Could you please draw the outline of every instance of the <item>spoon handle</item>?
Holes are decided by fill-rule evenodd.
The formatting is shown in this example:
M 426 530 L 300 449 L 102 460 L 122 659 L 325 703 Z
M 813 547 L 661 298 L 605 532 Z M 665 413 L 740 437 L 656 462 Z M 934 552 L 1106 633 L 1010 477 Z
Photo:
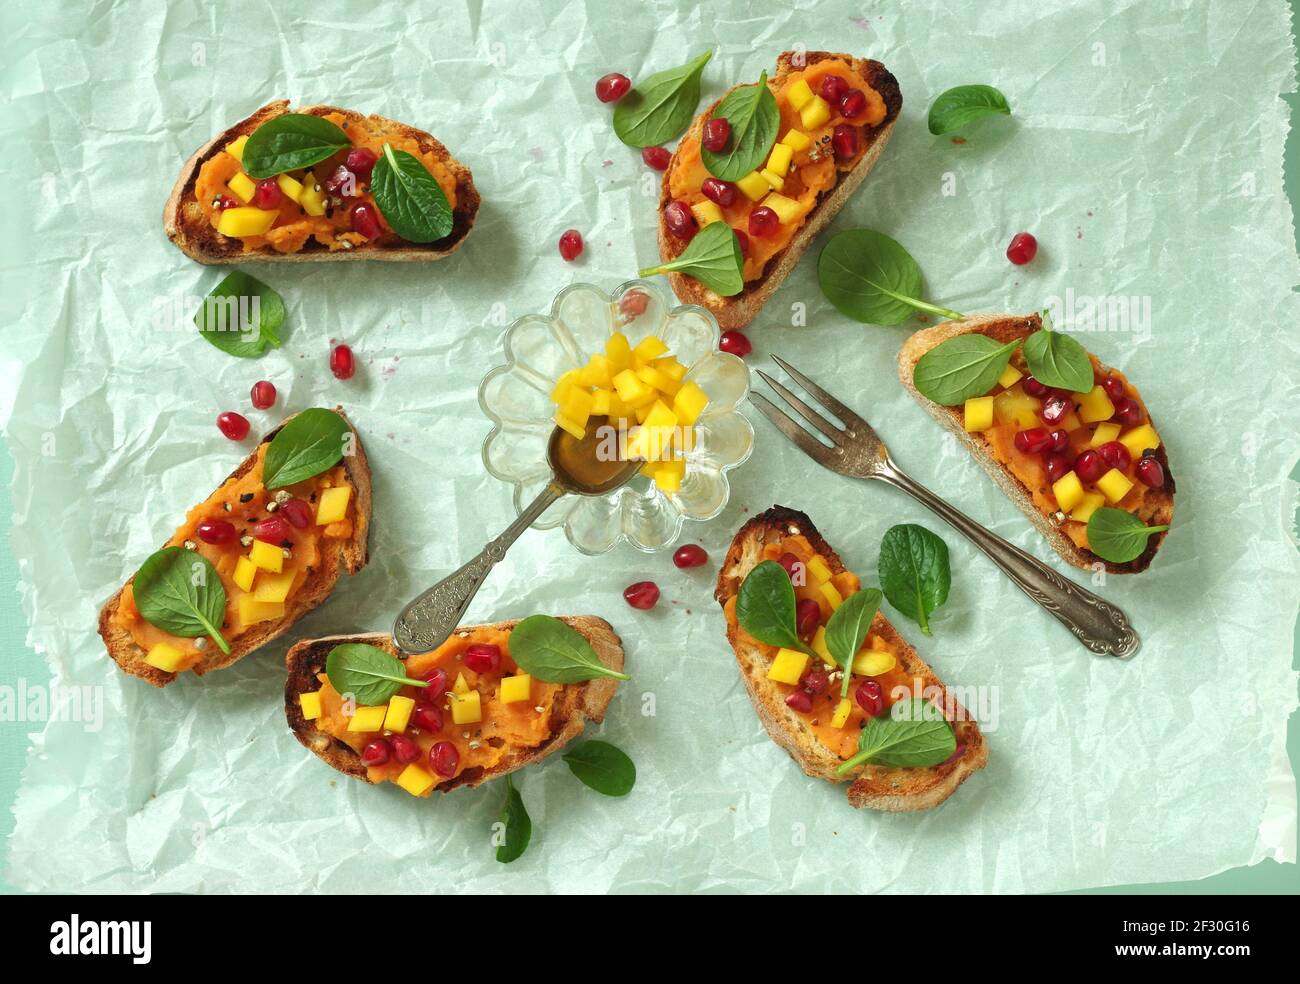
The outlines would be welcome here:
M 565 490 L 553 480 L 501 534 L 489 542 L 480 554 L 452 574 L 432 586 L 405 606 L 395 621 L 392 635 L 395 645 L 403 656 L 432 651 L 443 643 L 460 623 L 473 598 L 493 567 L 503 559 L 510 546 L 551 505 L 565 494 Z

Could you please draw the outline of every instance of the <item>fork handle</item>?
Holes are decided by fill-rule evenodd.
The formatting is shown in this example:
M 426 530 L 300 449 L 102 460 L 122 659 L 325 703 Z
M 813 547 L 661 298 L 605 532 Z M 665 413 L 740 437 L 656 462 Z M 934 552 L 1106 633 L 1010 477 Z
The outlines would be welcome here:
M 1125 613 L 1118 607 L 1061 575 L 1029 554 L 980 525 L 893 466 L 877 476 L 912 496 L 962 533 L 994 562 L 1025 593 L 1066 627 L 1093 653 L 1127 659 L 1137 652 L 1141 642 Z

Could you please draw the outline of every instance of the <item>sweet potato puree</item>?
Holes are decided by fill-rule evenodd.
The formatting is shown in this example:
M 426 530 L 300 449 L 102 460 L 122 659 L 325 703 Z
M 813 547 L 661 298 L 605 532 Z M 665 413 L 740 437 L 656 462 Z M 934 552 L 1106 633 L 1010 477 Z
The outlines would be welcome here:
M 240 598 L 248 594 L 232 580 L 238 559 L 250 552 L 240 541 L 240 537 L 251 536 L 255 523 L 268 517 L 267 503 L 274 495 L 262 487 L 262 466 L 268 443 L 258 447 L 255 463 L 244 475 L 229 479 L 205 501 L 193 508 L 165 546 L 183 547 L 187 541 L 216 568 L 227 596 L 222 635 L 231 644 L 250 627 L 240 618 Z M 323 541 L 350 538 L 356 520 L 355 495 L 350 496 L 345 520 L 322 526 L 313 524 L 301 529 L 289 525 L 290 558 L 283 561 L 283 572 L 295 572 L 286 601 L 287 605 L 320 562 Z M 181 651 L 186 659 L 179 669 L 187 669 L 198 661 L 201 651 L 195 644 L 200 640 L 174 636 L 146 622 L 136 608 L 130 583 L 123 590 L 113 622 L 130 633 L 135 643 L 146 651 L 162 641 Z M 322 474 L 284 489 L 290 496 L 306 501 L 314 509 L 321 489 L 349 485 L 344 467 L 340 465 Z M 238 535 L 225 544 L 209 544 L 198 538 L 196 530 L 201 522 L 212 519 L 230 521 Z M 216 646 L 210 639 L 202 643 L 209 653 Z
M 350 208 L 358 202 L 373 202 L 368 183 L 358 184 L 359 196 L 346 198 L 339 206 L 327 206 L 325 215 L 312 217 L 286 195 L 282 199 L 278 217 L 266 235 L 241 237 L 246 253 L 268 244 L 283 254 L 299 251 L 311 235 L 332 251 L 365 246 L 369 241 L 359 233 L 351 231 Z M 352 148 L 368 148 L 380 157 L 385 143 L 411 154 L 420 160 L 439 184 L 454 212 L 456 205 L 456 179 L 434 153 L 421 153 L 418 139 L 389 132 L 379 137 L 370 133 L 364 121 L 353 121 L 338 113 L 330 113 L 323 117 L 344 129 L 352 141 Z M 220 195 L 234 195 L 226 183 L 243 170 L 240 161 L 224 150 L 216 154 L 201 167 L 195 186 L 195 196 L 213 228 L 217 226 L 222 211 L 213 204 Z M 290 176 L 301 182 L 326 179 L 346 158 L 348 150 L 344 150 L 308 170 L 289 172 Z M 392 232 L 380 215 L 380 224 L 385 234 Z
M 501 679 L 520 672 L 508 653 L 509 631 L 487 627 L 454 635 L 433 652 L 410 656 L 406 661 L 407 676 L 418 679 L 441 667 L 451 683 L 462 673 L 469 688 L 480 692 L 482 720 L 471 724 L 454 725 L 447 695 L 438 695 L 436 705 L 443 710 L 443 727 L 438 733 L 407 726 L 404 734 L 418 744 L 422 755 L 416 760 L 422 767 L 429 762 L 429 750 L 440 741 L 455 743 L 459 760 L 453 776 L 437 776 L 438 782 L 445 782 L 468 769 L 492 769 L 510 749 L 538 747 L 551 736 L 550 714 L 562 685 L 531 680 L 529 700 L 503 703 L 498 699 Z M 321 714 L 313 723 L 319 730 L 347 744 L 358 752 L 383 732 L 348 732 L 350 714 L 345 716 L 343 699 L 321 672 Z M 498 670 L 478 675 L 462 662 L 462 655 L 473 644 L 498 645 L 502 658 Z M 391 757 L 386 764 L 366 768 L 371 781 L 395 781 L 406 767 Z M 428 698 L 423 688 L 403 687 L 398 693 L 417 701 Z
M 799 713 L 822 744 L 845 761 L 857 752 L 859 732 L 868 719 L 865 710 L 851 699 L 858 680 L 850 686 L 851 711 L 843 727 L 835 727 L 830 721 L 841 699 L 841 681 L 834 678 L 825 692 L 812 698 L 813 704 L 811 711 Z M 903 668 L 897 644 L 872 630 L 864 641 L 863 650 L 874 650 L 892 653 L 897 661 L 894 668 L 871 678 L 879 683 L 887 709 L 905 690 L 919 697 L 925 685 L 923 680 L 914 677 Z M 806 564 L 817 554 L 805 536 L 791 535 L 765 545 L 761 560 L 778 560 L 784 553 L 792 553 Z M 740 641 L 760 648 L 771 661 L 779 649 L 759 642 L 739 627 L 735 611 L 737 599 L 734 595 L 724 605 L 724 615 L 730 628 L 735 627 Z M 817 601 L 822 610 L 822 623 L 829 619 L 832 612 L 828 599 L 810 582 L 808 586 L 795 587 L 796 600 L 810 598 Z M 832 576 L 831 582 L 845 599 L 859 590 L 860 583 L 856 574 L 846 571 Z M 796 689 L 793 685 L 775 683 L 784 698 Z M 810 659 L 808 669 L 816 669 L 816 660 Z M 826 664 L 821 668 L 832 672 L 836 666 Z
M 775 234 L 765 237 L 751 237 L 743 269 L 743 278 L 746 282 L 761 278 L 769 260 L 789 243 L 820 198 L 835 186 L 840 172 L 851 171 L 866 150 L 861 129 L 877 126 L 884 120 L 887 110 L 883 99 L 847 62 L 831 58 L 767 83 L 776 98 L 781 117 L 777 140 L 793 129 L 802 131 L 800 115 L 790 103 L 787 94 L 789 87 L 803 78 L 815 93 L 819 91 L 822 79 L 829 74 L 841 75 L 852 88 L 862 89 L 869 101 L 864 118 L 853 122 L 859 131 L 858 152 L 851 160 L 837 161 L 831 147 L 831 135 L 836 125 L 848 122 L 836 111 L 820 129 L 806 133 L 812 142 L 807 149 L 796 152 L 780 194 L 796 201 L 801 206 L 794 221 L 783 222 Z M 698 137 L 688 134 L 679 145 L 669 182 L 672 197 L 692 205 L 706 199 L 701 190 L 704 180 L 710 176 L 701 159 Z M 738 191 L 734 203 L 722 209 L 725 221 L 735 229 L 747 231 L 749 214 L 762 203 L 752 201 Z

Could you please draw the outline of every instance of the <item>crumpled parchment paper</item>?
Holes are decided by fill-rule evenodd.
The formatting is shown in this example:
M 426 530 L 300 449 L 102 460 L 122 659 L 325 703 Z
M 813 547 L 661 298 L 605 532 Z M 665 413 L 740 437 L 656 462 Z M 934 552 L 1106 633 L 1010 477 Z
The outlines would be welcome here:
M 1297 262 L 1281 167 L 1294 56 L 1286 5 L 1005 3 L 980 7 L 806 1 L 759 14 L 749 4 L 380 3 L 358 8 L 319 3 L 43 5 L 5 12 L 5 180 L 17 235 L 6 237 L 2 417 L 16 462 L 14 543 L 31 634 L 62 685 L 103 688 L 102 729 L 67 720 L 47 724 L 25 770 L 8 860 L 13 883 L 44 891 L 781 891 L 1041 891 L 1202 876 L 1267 857 L 1295 859 L 1295 785 L 1284 751 L 1285 718 L 1297 706 L 1290 642 L 1299 582 L 1293 541 Z M 687 528 L 715 562 L 690 573 L 625 547 L 597 560 L 577 555 L 558 532 L 527 534 L 477 597 L 471 616 L 482 622 L 537 612 L 602 614 L 622 633 L 632 674 L 598 733 L 635 757 L 640 781 L 627 799 L 609 801 L 580 785 L 557 758 L 519 777 L 536 829 L 529 853 L 510 867 L 495 863 L 488 837 L 505 795 L 500 783 L 426 802 L 345 779 L 298 746 L 283 722 L 282 657 L 292 638 L 387 628 L 401 603 L 464 561 L 511 519 L 509 490 L 483 473 L 478 448 L 489 427 L 474 397 L 511 318 L 539 310 L 575 279 L 612 288 L 655 259 L 654 176 L 615 136 L 591 86 L 608 70 L 643 77 L 713 46 L 701 103 L 768 68 L 785 47 L 844 50 L 881 59 L 899 77 L 906 105 L 891 146 L 835 226 L 879 228 L 903 242 L 922 265 L 931 299 L 962 311 L 1059 309 L 1058 327 L 1088 328 L 1084 298 L 1119 299 L 1132 317 L 1081 339 L 1136 380 L 1155 411 L 1180 486 L 1175 527 L 1150 573 L 1096 585 L 1131 614 L 1146 644 L 1131 663 L 1092 658 L 957 535 L 891 489 L 853 483 L 812 467 L 760 418 L 755 456 L 732 476 L 732 503 L 716 522 Z M 891 609 L 886 611 L 949 684 L 980 689 L 992 760 L 940 809 L 916 816 L 854 812 L 840 789 L 810 780 L 765 736 L 742 690 L 712 594 L 712 574 L 737 526 L 775 501 L 806 510 L 851 566 L 872 580 L 880 537 L 890 524 L 917 520 L 943 534 L 953 551 L 954 587 L 929 640 Z M 188 318 L 223 272 L 193 264 L 164 239 L 159 212 L 182 161 L 214 133 L 277 96 L 373 111 L 429 129 L 471 167 L 485 202 L 463 251 L 437 265 L 248 265 L 283 294 L 289 309 L 285 347 L 256 362 L 228 358 L 197 337 Z M 97 607 L 246 452 L 218 435 L 215 414 L 239 408 L 262 430 L 286 411 L 341 402 L 354 416 L 374 464 L 372 563 L 283 639 L 229 670 L 157 691 L 115 669 L 94 632 Z M 1018 512 L 897 385 L 893 359 L 908 330 L 850 324 L 823 300 L 808 256 L 752 326 L 753 366 L 778 351 L 857 407 L 882 431 L 903 468 L 1000 534 L 1059 565 Z M 938 91 L 967 81 L 998 84 L 1015 110 L 954 140 L 927 133 L 924 112 Z M 327 374 L 331 339 L 353 345 L 362 369 L 346 384 Z M 665 593 L 649 615 L 626 607 L 621 588 L 650 576 Z M 1021 228 L 1043 244 L 1031 267 L 1011 267 L 1002 251 Z M 249 411 L 246 393 L 262 377 L 283 394 L 275 415 Z M 565 227 L 581 229 L 588 249 L 568 266 L 554 245 Z

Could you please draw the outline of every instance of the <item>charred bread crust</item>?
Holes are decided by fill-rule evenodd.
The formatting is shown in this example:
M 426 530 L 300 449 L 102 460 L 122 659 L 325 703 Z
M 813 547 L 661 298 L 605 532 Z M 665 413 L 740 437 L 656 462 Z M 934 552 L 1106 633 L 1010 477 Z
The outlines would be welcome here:
M 1110 574 L 1138 573 L 1149 568 L 1168 531 L 1150 535 L 1144 552 L 1131 562 L 1117 564 L 1104 560 L 1089 550 L 1080 548 L 1035 505 L 1029 488 L 987 452 L 982 441 L 964 430 L 960 408 L 942 406 L 927 399 L 915 388 L 912 377 L 916 364 L 924 354 L 943 342 L 960 335 L 979 332 L 1003 344 L 1018 338 L 1026 338 L 1042 327 L 1040 315 L 1034 314 L 1020 316 L 995 314 L 970 316 L 918 331 L 908 338 L 898 355 L 898 374 L 905 388 L 926 411 L 960 441 L 999 488 L 1015 503 L 1061 557 L 1075 567 L 1090 571 L 1100 565 Z M 1173 517 L 1173 501 L 1176 485 L 1163 443 L 1153 454 L 1164 470 L 1166 478 L 1164 489 L 1148 491 L 1156 505 L 1149 525 L 1170 525 Z M 1101 372 L 1109 372 L 1111 367 L 1099 362 Z
M 259 623 L 240 636 L 232 645 L 228 655 L 214 645 L 209 646 L 210 655 L 188 671 L 200 675 L 227 667 L 256 649 L 281 635 L 300 618 L 323 602 L 332 591 L 343 571 L 356 575 L 368 563 L 368 542 L 372 505 L 372 493 L 370 471 L 363 444 L 353 426 L 354 454 L 344 457 L 342 463 L 355 492 L 354 508 L 357 519 L 351 537 L 340 542 L 334 555 L 322 554 L 320 564 L 288 602 L 284 619 Z M 158 687 L 164 687 L 179 675 L 163 671 L 145 662 L 145 651 L 137 645 L 129 632 L 114 623 L 113 618 L 120 603 L 123 589 L 134 581 L 134 573 L 102 608 L 99 615 L 98 630 L 110 655 L 121 669 Z M 256 450 L 243 460 L 225 481 L 242 477 L 256 464 Z M 258 446 L 268 443 L 290 419 L 292 415 L 263 437 Z M 335 412 L 347 420 L 342 407 L 335 407 Z
M 848 62 L 883 99 L 887 114 L 878 126 L 862 131 L 866 151 L 850 171 L 840 172 L 835 185 L 823 193 L 789 244 L 770 258 L 763 277 L 746 284 L 742 292 L 731 297 L 720 297 L 693 278 L 676 272 L 667 274 L 673 291 L 682 302 L 702 305 L 713 313 L 723 330 L 743 328 L 753 321 L 763 306 L 797 264 L 812 242 L 832 220 L 878 161 L 892 133 L 902 105 L 901 91 L 895 77 L 879 62 L 842 53 L 808 52 L 802 55 L 802 65 L 796 64 L 796 52 L 786 51 L 779 56 L 773 81 L 824 60 L 837 59 Z M 658 243 L 662 262 L 669 262 L 681 254 L 688 243 L 669 233 L 662 210 L 671 199 L 670 177 L 678 160 L 675 153 L 662 179 L 658 223 Z M 700 138 L 705 121 L 732 88 L 692 122 L 688 135 Z
M 365 117 L 353 111 L 326 105 L 304 107 L 294 112 L 319 116 L 340 113 L 350 121 L 365 122 L 373 132 L 394 134 L 417 140 L 423 153 L 433 152 L 455 177 L 457 202 L 453 215 L 453 228 L 449 235 L 432 243 L 418 244 L 401 241 L 360 250 L 332 250 L 310 238 L 299 251 L 283 254 L 268 244 L 246 253 L 240 240 L 217 234 L 194 199 L 195 184 L 202 166 L 236 137 L 250 134 L 265 122 L 290 111 L 287 99 L 274 101 L 232 126 L 197 150 L 183 167 L 163 210 L 163 223 L 168 238 L 193 259 L 206 264 L 231 264 L 252 260 L 287 262 L 337 261 L 371 259 L 398 262 L 417 262 L 441 259 L 458 250 L 474 224 L 480 201 L 470 170 L 452 156 L 444 145 L 425 131 L 376 115 Z
M 894 812 L 909 812 L 929 809 L 945 801 L 968 777 L 987 763 L 988 745 L 977 724 L 956 701 L 928 665 L 881 614 L 877 613 L 870 628 L 896 648 L 905 671 L 922 679 L 926 693 L 937 687 L 960 720 L 950 721 L 962 750 L 957 758 L 932 768 L 906 769 L 867 765 L 856 779 L 835 774 L 842 760 L 819 741 L 801 717 L 787 707 L 778 689 L 766 680 L 766 662 L 758 649 L 741 641 L 737 626 L 728 624 L 728 640 L 733 647 L 747 692 L 767 733 L 809 776 L 837 784 L 851 781 L 847 794 L 851 806 Z M 778 505 L 747 521 L 735 536 L 721 567 L 714 596 L 722 607 L 738 593 L 741 583 L 761 558 L 763 545 L 790 535 L 804 535 L 834 573 L 845 571 L 843 563 L 805 513 Z
M 383 633 L 336 636 L 298 642 L 286 655 L 285 713 L 290 728 L 300 743 L 336 770 L 370 783 L 365 765 L 351 747 L 320 730 L 303 716 L 298 696 L 320 689 L 317 674 L 323 672 L 328 654 L 337 645 L 352 643 L 370 644 L 398 656 L 390 636 Z M 550 715 L 551 736 L 541 745 L 533 748 L 510 748 L 498 767 L 468 769 L 434 788 L 445 793 L 460 786 L 473 787 L 548 757 L 583 732 L 587 721 L 600 723 L 620 681 L 607 677 L 565 686 Z M 621 672 L 625 660 L 620 640 L 610 624 L 597 616 L 573 616 L 560 619 L 583 635 L 589 642 L 604 665 Z M 517 619 L 488 626 L 461 626 L 456 632 L 486 628 L 509 630 L 519 623 Z

